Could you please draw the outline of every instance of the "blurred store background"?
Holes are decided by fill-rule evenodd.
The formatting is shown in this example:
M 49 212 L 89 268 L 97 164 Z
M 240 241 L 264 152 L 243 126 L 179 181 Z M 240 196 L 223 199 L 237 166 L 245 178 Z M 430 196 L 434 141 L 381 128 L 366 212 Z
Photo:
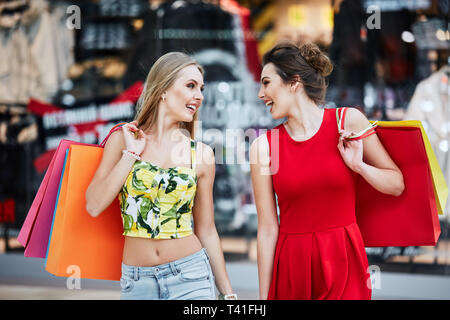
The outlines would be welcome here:
M 23 249 L 16 239 L 59 141 L 65 139 L 98 144 L 114 124 L 133 119 L 136 102 L 149 69 L 159 56 L 170 51 L 182 51 L 192 54 L 206 70 L 204 100 L 199 117 L 203 129 L 198 138 L 225 156 L 233 155 L 237 146 L 216 138 L 234 130 L 259 133 L 276 125 L 263 103 L 258 98 L 261 55 L 280 40 L 315 41 L 331 58 L 336 67 L 330 77 L 325 107 L 356 106 L 372 120 L 422 120 L 446 178 L 450 184 L 449 132 L 450 128 L 450 61 L 450 0 L 217 0 L 213 1 L 83 0 L 0 0 L 0 254 L 0 298 L 6 298 L 12 284 L 45 286 L 52 277 L 36 276 L 44 267 L 34 259 L 23 259 Z M 257 298 L 256 251 L 257 216 L 252 193 L 248 160 L 248 147 L 255 136 L 250 135 L 243 141 L 246 161 L 217 162 L 214 190 L 215 219 L 230 270 L 248 270 L 252 280 L 232 276 L 232 281 L 240 281 L 244 298 Z M 436 247 L 407 247 L 367 248 L 369 262 L 396 279 L 394 275 L 438 276 L 450 283 L 450 215 L 448 211 L 440 217 L 442 233 Z M 390 296 L 409 297 L 406 288 L 404 293 Z M 23 280 L 30 267 L 29 282 Z M 445 116 L 436 117 L 436 109 Z

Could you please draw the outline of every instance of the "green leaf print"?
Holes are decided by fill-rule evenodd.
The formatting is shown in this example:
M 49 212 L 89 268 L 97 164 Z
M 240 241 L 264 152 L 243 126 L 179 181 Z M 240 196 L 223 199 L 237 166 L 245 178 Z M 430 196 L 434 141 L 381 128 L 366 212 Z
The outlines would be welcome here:
M 125 212 L 127 203 L 126 201 L 126 197 L 124 193 L 125 192 L 121 192 L 119 193 L 119 197 L 120 207 L 122 212 Z
M 159 226 L 157 226 L 152 234 L 152 238 L 156 238 L 158 236 L 160 232 Z
M 177 203 L 172 206 L 172 208 L 162 214 L 163 216 L 171 218 L 176 218 L 177 216 L 177 208 L 179 201 Z
M 166 219 L 161 222 L 161 226 L 172 220 L 174 218 L 168 218 Z
M 152 207 L 153 205 L 150 199 L 143 196 L 141 204 L 139 208 L 140 215 L 143 217 L 143 220 L 147 220 L 148 213 Z
M 137 220 L 139 221 L 137 221 L 141 227 L 145 228 L 149 234 L 152 234 L 153 233 L 153 229 L 147 224 L 146 224 L 141 215 L 138 215 Z
M 189 175 L 187 174 L 181 173 L 177 175 L 182 179 L 186 181 L 189 181 Z
M 146 187 L 143 182 L 144 181 L 139 180 L 136 176 L 136 172 L 137 172 L 136 170 L 133 174 L 132 182 L 132 186 L 136 189 L 140 191 L 144 191 L 148 189 Z
M 127 232 L 131 230 L 133 224 L 133 220 L 132 216 L 126 214 L 122 214 L 124 227 L 124 231 Z
M 187 202 L 182 206 L 178 209 L 178 213 L 180 213 L 181 214 L 190 212 L 190 207 L 189 209 L 190 204 L 190 201 Z
M 166 219 L 161 222 L 161 225 L 163 225 L 168 222 L 174 219 L 178 219 L 181 217 L 181 213 L 178 213 L 177 211 L 177 207 L 180 201 L 177 202 L 177 203 L 173 205 L 171 209 L 163 213 L 162 216 L 167 217 Z
M 177 182 L 173 180 L 170 180 L 168 185 L 165 191 L 166 195 L 167 194 L 175 190 L 176 190 L 177 186 Z

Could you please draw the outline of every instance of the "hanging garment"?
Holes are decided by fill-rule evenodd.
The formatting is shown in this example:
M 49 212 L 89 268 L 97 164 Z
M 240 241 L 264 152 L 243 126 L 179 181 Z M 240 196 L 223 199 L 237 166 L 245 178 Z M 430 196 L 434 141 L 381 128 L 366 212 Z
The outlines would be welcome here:
M 448 133 L 450 118 L 450 111 L 449 90 L 450 90 L 448 73 L 450 70 L 450 66 L 444 66 L 441 69 L 419 83 L 416 88 L 405 115 L 405 120 L 419 120 L 423 121 L 424 127 L 428 135 L 431 144 L 447 182 L 450 183 L 450 165 Z M 449 203 L 447 203 L 446 212 L 449 212 Z
M 273 168 L 279 168 L 272 176 L 274 190 L 277 196 L 280 213 L 279 235 L 276 247 L 272 278 L 268 299 L 284 300 L 335 299 L 371 299 L 371 293 L 368 269 L 368 262 L 362 237 L 356 221 L 355 208 L 355 180 L 356 174 L 347 167 L 342 158 L 337 147 L 339 137 L 336 121 L 336 109 L 324 109 L 324 117 L 318 132 L 308 140 L 299 142 L 292 139 L 282 124 L 267 132 Z
M 54 34 L 55 28 L 47 8 L 47 2 L 42 0 L 35 0 L 30 3 L 30 8 L 24 12 L 20 20 L 20 24 L 17 28 L 5 29 L 0 29 L 0 70 L 0 102 L 27 103 L 30 97 L 45 101 L 49 101 L 50 97 L 54 94 L 58 88 L 58 76 L 57 51 Z
M 149 10 L 144 17 L 144 24 L 137 36 L 129 56 L 128 67 L 124 77 L 124 86 L 127 87 L 137 81 L 144 81 L 153 63 L 163 54 L 173 51 L 181 51 L 191 54 L 198 52 L 204 49 L 220 49 L 236 55 L 236 48 L 233 39 L 228 39 L 227 34 L 232 32 L 232 15 L 215 5 L 207 3 L 178 0 L 165 2 L 155 9 Z M 208 73 L 205 78 L 207 81 Z

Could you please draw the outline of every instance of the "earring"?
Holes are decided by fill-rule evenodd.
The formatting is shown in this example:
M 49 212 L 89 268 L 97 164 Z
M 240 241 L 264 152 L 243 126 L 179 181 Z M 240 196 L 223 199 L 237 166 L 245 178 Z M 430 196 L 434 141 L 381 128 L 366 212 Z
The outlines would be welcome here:
M 164 94 L 162 97 L 162 98 L 164 102 L 166 98 Z

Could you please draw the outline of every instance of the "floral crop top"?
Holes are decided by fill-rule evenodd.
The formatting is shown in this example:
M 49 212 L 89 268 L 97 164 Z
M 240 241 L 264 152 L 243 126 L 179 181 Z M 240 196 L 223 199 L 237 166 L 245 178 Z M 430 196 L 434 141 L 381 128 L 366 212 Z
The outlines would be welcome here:
M 119 194 L 119 199 L 124 230 L 123 236 L 140 237 L 158 239 L 168 239 L 181 238 L 192 234 L 192 209 L 197 186 L 197 178 L 195 170 L 195 142 L 191 139 L 191 168 L 183 167 L 161 168 L 145 161 L 137 160 L 133 166 Z

